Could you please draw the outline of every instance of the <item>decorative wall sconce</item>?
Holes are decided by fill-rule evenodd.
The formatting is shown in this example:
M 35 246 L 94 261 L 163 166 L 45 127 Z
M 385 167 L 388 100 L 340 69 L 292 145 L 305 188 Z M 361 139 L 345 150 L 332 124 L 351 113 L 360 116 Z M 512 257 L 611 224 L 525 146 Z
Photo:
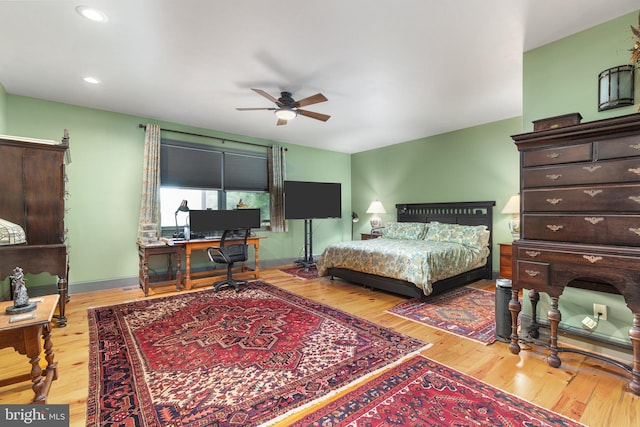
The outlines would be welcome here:
M 598 79 L 598 91 L 599 95 L 598 104 L 598 111 L 603 111 L 615 108 L 632 105 L 634 104 L 634 75 L 635 65 L 622 65 L 611 68 L 600 73 Z

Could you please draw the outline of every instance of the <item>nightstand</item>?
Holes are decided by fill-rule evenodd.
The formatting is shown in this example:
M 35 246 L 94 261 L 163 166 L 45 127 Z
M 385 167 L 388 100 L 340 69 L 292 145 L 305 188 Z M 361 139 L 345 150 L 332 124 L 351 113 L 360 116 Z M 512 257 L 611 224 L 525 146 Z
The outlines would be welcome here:
M 381 234 L 362 233 L 361 234 L 361 240 L 364 240 L 375 239 L 381 236 Z
M 499 243 L 500 264 L 499 277 L 502 278 L 512 279 L 512 243 L 510 242 L 508 243 Z

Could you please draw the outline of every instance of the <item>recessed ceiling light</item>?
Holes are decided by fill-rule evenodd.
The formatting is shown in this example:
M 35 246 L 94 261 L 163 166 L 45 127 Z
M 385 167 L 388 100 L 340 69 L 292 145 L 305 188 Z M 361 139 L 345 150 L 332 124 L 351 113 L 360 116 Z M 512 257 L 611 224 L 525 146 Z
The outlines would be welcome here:
M 103 23 L 108 21 L 107 15 L 101 11 L 97 9 L 85 6 L 77 6 L 76 9 L 77 13 L 86 18 L 93 21 Z
M 84 81 L 91 84 L 98 84 L 102 81 L 94 77 L 88 76 L 83 78 Z

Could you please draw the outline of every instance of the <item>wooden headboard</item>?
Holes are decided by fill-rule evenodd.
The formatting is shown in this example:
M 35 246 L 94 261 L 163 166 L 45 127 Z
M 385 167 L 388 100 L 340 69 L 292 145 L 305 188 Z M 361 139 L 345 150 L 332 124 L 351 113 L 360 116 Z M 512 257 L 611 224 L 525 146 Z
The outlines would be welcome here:
M 437 221 L 443 223 L 449 223 L 465 225 L 485 225 L 490 232 L 489 248 L 491 253 L 493 248 L 492 242 L 493 208 L 495 205 L 495 201 L 482 201 L 480 202 L 422 203 L 402 204 L 396 204 L 398 222 L 425 222 Z M 492 267 L 492 256 L 490 252 L 486 266 L 488 277 L 491 277 Z

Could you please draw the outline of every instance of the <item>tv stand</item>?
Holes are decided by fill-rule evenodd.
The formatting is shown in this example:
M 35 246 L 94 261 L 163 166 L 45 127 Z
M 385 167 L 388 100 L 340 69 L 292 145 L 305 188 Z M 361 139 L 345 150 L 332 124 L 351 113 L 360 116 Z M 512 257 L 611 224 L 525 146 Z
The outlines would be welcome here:
M 310 268 L 316 266 L 316 262 L 313 257 L 312 240 L 312 219 L 305 219 L 304 222 L 305 245 L 304 248 L 304 259 L 299 259 L 294 261 L 294 265 L 298 267 L 303 267 L 308 270 Z

